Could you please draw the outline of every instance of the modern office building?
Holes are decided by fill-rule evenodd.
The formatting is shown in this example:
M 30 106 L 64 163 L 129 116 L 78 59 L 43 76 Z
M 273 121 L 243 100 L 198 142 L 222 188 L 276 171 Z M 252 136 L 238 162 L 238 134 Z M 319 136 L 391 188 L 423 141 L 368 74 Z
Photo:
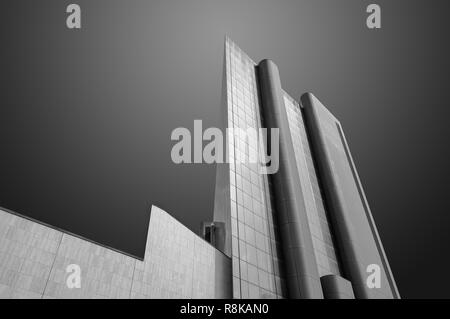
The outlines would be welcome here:
M 144 260 L 140 260 L 4 210 L 0 210 L 0 298 L 319 298 L 400 298 L 382 246 L 340 123 L 312 94 L 304 94 L 299 103 L 282 90 L 277 66 L 268 59 L 256 64 L 232 41 L 226 37 L 225 46 L 223 84 L 223 128 L 259 129 L 272 128 L 279 130 L 278 170 L 269 175 L 261 172 L 261 162 L 245 161 L 250 155 L 267 146 L 258 136 L 234 133 L 227 138 L 227 163 L 217 165 L 216 189 L 213 221 L 202 223 L 201 238 L 155 205 L 151 209 Z M 380 287 L 374 287 L 366 284 L 372 265 L 378 265 L 380 272 Z M 73 287 L 69 282 L 75 274 L 73 266 L 79 267 L 80 285 Z M 274 145 L 270 143 L 270 153 L 275 151 Z
M 230 39 L 226 38 L 225 45 L 222 102 L 224 127 L 244 129 L 279 128 L 279 170 L 273 174 L 260 174 L 258 165 L 241 159 L 248 158 L 255 147 L 267 145 L 261 141 L 254 141 L 254 136 L 234 134 L 228 138 L 227 164 L 218 164 L 216 183 L 214 221 L 223 223 L 225 227 L 224 253 L 232 259 L 233 298 L 400 298 L 339 121 L 311 94 L 307 93 L 297 102 L 282 89 L 277 66 L 268 59 L 256 64 Z M 372 265 L 379 268 L 380 287 L 375 287 L 367 284 Z

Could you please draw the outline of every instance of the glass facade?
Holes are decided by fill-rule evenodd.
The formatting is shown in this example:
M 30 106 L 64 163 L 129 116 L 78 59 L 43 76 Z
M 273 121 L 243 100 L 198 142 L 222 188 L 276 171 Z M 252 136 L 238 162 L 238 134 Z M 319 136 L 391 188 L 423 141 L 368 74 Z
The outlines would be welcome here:
M 228 146 L 230 185 L 232 249 L 233 298 L 279 298 L 286 297 L 286 292 L 282 265 L 281 248 L 277 234 L 277 225 L 270 188 L 270 181 L 267 175 L 260 174 L 258 164 L 249 164 L 249 154 L 256 151 L 253 147 L 259 143 L 254 140 L 254 136 L 235 134 L 229 137 Z M 239 128 L 245 130 L 252 128 L 258 130 L 261 126 L 260 106 L 257 88 L 255 63 L 231 41 L 227 37 L 225 47 L 227 122 L 228 128 Z
M 233 297 L 238 298 L 280 298 L 287 297 L 283 258 L 277 223 L 275 202 L 270 175 L 259 174 L 257 164 L 250 164 L 249 153 L 258 151 L 253 148 L 259 143 L 250 134 L 230 134 L 228 141 L 229 183 L 230 190 L 231 248 L 233 279 Z M 295 155 L 295 161 L 301 185 L 302 196 L 305 204 L 308 225 L 310 229 L 314 256 L 320 276 L 341 274 L 323 197 L 312 156 L 300 105 L 285 92 L 282 91 Z M 259 94 L 257 65 L 235 44 L 226 37 L 225 49 L 226 113 L 227 127 L 245 131 L 250 128 L 257 130 L 265 126 L 262 118 L 261 103 Z
M 332 274 L 339 276 L 340 272 L 326 211 L 323 199 L 311 153 L 300 105 L 285 92 L 283 92 L 287 115 L 294 148 L 297 166 L 307 213 L 308 222 L 312 238 L 313 246 L 319 273 L 320 276 Z

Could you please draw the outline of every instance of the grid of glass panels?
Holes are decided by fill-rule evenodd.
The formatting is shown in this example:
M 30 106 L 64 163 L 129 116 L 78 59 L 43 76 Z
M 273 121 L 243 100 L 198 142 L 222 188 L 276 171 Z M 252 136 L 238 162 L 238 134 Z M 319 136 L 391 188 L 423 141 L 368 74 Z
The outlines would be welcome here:
M 310 227 L 315 255 L 319 273 L 320 276 L 331 274 L 339 275 L 340 272 L 328 221 L 320 188 L 318 182 L 315 168 L 313 162 L 300 107 L 298 103 L 294 100 L 284 91 L 284 98 L 289 125 L 294 147 L 295 156 L 307 213 L 308 222 Z
M 281 256 L 281 247 L 278 239 L 275 212 L 273 208 L 268 175 L 259 174 L 258 164 L 249 164 L 248 157 L 250 151 L 257 151 L 251 148 L 256 144 L 252 136 L 233 135 L 229 140 L 230 186 L 233 277 L 233 298 L 281 298 L 286 297 L 286 293 Z M 256 84 L 255 63 L 231 41 L 227 37 L 226 42 L 226 64 L 228 127 L 246 129 L 250 127 L 257 129 L 261 127 L 261 118 Z

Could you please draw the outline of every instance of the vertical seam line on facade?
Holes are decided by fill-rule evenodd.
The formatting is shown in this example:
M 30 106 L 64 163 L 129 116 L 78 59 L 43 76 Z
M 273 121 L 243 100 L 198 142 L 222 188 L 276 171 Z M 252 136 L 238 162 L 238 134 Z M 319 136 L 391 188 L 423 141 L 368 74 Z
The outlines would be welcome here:
M 41 298 L 42 299 L 44 298 L 46 289 L 47 289 L 48 283 L 50 281 L 50 277 L 54 267 L 58 254 L 62 241 L 64 235 L 65 234 L 61 232 L 61 236 L 59 241 L 58 244 L 57 248 L 55 252 L 55 257 L 50 268 L 50 271 L 48 276 L 47 279 L 44 289 L 42 293 Z
M 134 278 L 136 266 L 137 260 L 134 260 L 133 272 L 131 278 L 131 282 L 129 295 L 129 299 L 131 299 L 132 290 L 134 283 Z M 145 254 L 144 256 L 144 261 L 145 259 Z
M 196 237 L 193 242 L 194 249 L 192 257 L 192 277 L 191 294 L 190 293 L 191 298 L 192 298 L 194 291 L 194 272 L 195 274 L 194 268 L 195 264 L 196 250 Z M 183 295 L 182 298 L 185 298 Z
M 238 253 L 237 260 L 239 275 L 239 299 L 243 299 L 242 296 L 242 281 L 241 268 L 240 261 L 241 263 L 240 247 L 239 224 L 239 215 L 237 201 L 236 168 L 236 147 L 234 130 L 232 136 L 233 141 L 234 167 L 234 181 L 235 181 L 233 190 L 235 193 L 235 210 L 236 214 L 237 248 Z M 235 125 L 234 120 L 234 106 L 233 87 L 232 82 L 233 78 L 231 52 L 230 44 L 227 38 L 227 57 L 229 66 L 230 86 L 231 115 L 231 119 L 233 126 L 233 130 Z M 229 115 L 230 112 L 227 98 L 227 114 Z M 231 249 L 232 261 L 232 268 L 233 266 L 233 248 Z M 228 78 L 227 80 L 227 97 L 228 95 Z M 233 246 L 233 235 L 232 233 L 231 243 Z M 229 118 L 227 115 L 227 128 Z M 226 62 L 226 69 L 228 66 Z M 233 64 L 234 67 L 234 61 Z M 234 276 L 234 274 L 231 275 Z

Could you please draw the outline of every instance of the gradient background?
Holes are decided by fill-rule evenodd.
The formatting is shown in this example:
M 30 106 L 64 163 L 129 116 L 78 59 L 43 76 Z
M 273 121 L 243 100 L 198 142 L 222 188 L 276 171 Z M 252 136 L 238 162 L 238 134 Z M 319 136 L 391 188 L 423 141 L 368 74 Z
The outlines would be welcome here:
M 382 30 L 366 29 L 366 6 L 374 1 L 299 1 L 235 0 L 123 1 L 30 1 L 3 1 L 0 6 L 1 27 L 0 78 L 0 206 L 133 255 L 143 255 L 150 208 L 155 203 L 197 233 L 201 221 L 212 219 L 215 176 L 214 165 L 176 165 L 171 162 L 171 130 L 180 126 L 192 128 L 194 119 L 202 119 L 204 127 L 219 126 L 224 34 L 228 34 L 256 61 L 270 57 L 278 64 L 284 89 L 297 99 L 305 91 L 312 91 L 342 123 L 388 257 L 402 297 L 450 297 L 450 277 L 446 275 L 449 264 L 450 223 L 449 168 L 449 60 L 448 1 L 375 1 L 382 6 Z M 82 30 L 66 29 L 66 6 L 74 2 L 82 8 Z

